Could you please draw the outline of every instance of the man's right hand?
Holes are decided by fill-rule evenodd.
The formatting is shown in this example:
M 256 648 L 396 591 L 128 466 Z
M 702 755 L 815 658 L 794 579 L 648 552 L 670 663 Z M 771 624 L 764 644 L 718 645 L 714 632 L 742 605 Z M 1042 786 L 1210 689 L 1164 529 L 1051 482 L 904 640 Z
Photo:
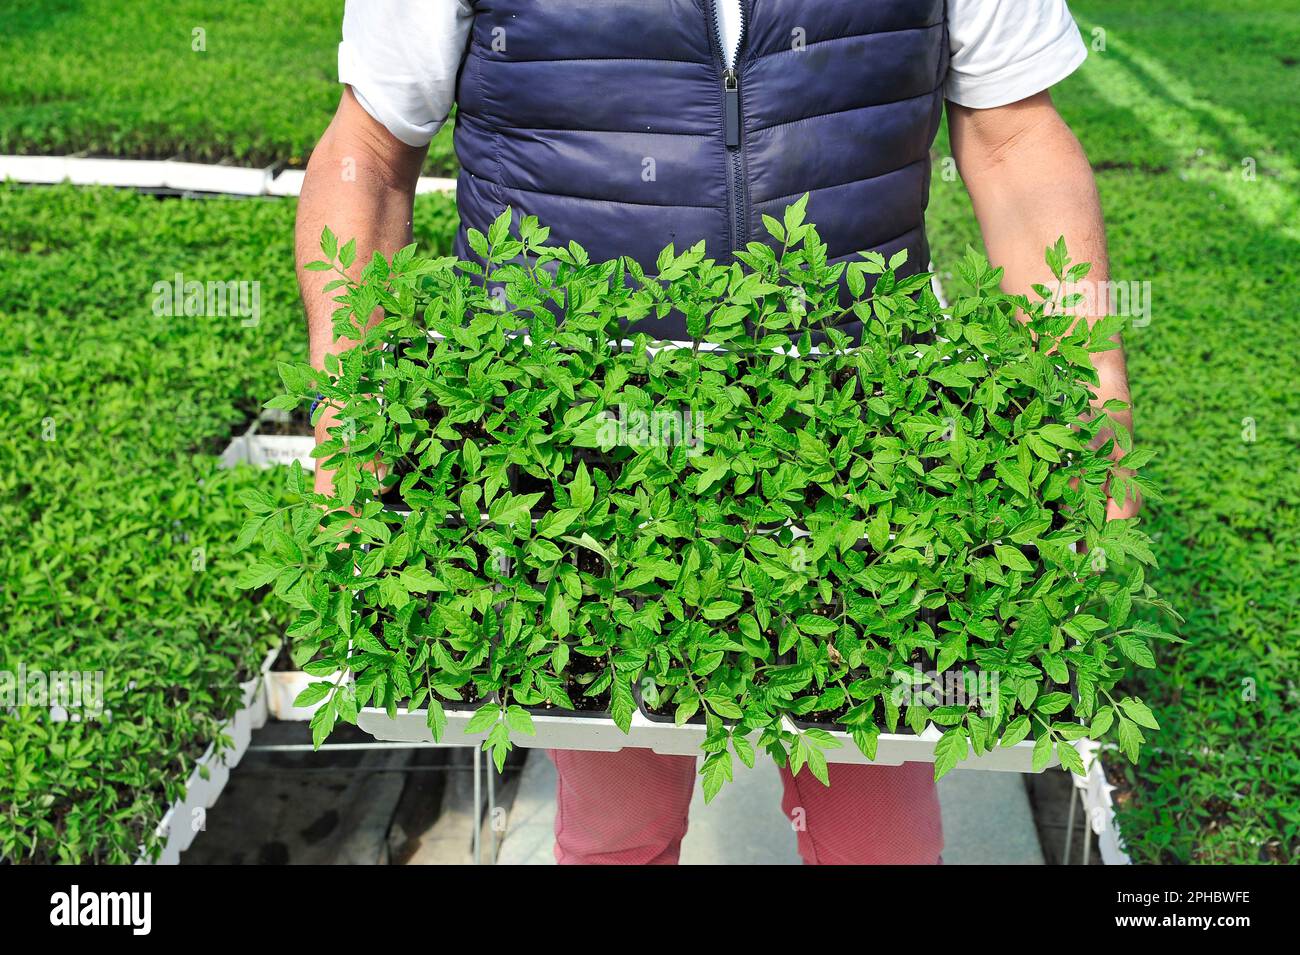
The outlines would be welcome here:
M 375 250 L 388 257 L 411 241 L 411 224 L 416 186 L 427 149 L 405 145 L 365 111 L 347 86 L 335 115 L 313 152 L 304 179 L 298 209 L 295 238 L 298 281 L 307 316 L 311 365 L 321 370 L 327 352 L 341 352 L 357 343 L 333 339 L 334 293 L 325 293 L 324 286 L 338 276 L 332 272 L 307 271 L 306 264 L 321 259 L 320 237 L 327 225 L 342 242 L 355 238 L 357 270 L 369 262 Z M 328 429 L 338 421 L 334 409 L 326 408 L 315 427 L 317 445 L 329 439 Z M 313 487 L 320 493 L 334 493 L 333 473 L 317 467 Z

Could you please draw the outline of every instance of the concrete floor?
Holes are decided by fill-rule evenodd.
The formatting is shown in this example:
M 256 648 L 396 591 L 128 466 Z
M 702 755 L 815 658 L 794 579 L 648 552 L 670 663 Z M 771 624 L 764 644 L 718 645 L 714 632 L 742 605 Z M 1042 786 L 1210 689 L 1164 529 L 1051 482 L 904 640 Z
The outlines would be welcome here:
M 396 807 L 407 784 L 412 750 L 368 750 L 359 751 L 283 752 L 248 752 L 236 768 L 216 804 L 206 812 L 202 828 L 189 850 L 181 854 L 181 864 L 387 864 L 390 860 L 387 838 Z M 257 745 L 298 745 L 311 740 L 306 723 L 270 722 L 253 736 Z M 371 738 L 348 726 L 338 734 L 338 742 L 366 743 Z
M 780 807 L 781 782 L 773 767 L 759 763 L 753 771 L 738 765 L 735 781 L 726 785 L 712 804 L 705 806 L 698 788 L 691 809 L 691 824 L 682 847 L 682 864 L 799 864 L 794 835 Z M 1044 864 L 1022 777 L 1018 774 L 956 769 L 941 781 L 939 787 L 946 842 L 944 856 L 945 864 Z M 500 864 L 552 864 L 555 776 L 553 764 L 540 753 L 532 753 L 525 764 L 498 857 Z

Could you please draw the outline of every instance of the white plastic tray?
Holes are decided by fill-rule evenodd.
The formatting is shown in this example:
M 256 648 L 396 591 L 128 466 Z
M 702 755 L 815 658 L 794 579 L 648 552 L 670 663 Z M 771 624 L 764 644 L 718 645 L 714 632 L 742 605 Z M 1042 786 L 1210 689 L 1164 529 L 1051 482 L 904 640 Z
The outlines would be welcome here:
M 275 719 L 285 721 L 310 721 L 318 710 L 324 703 L 324 699 L 308 707 L 294 706 L 294 700 L 313 683 L 322 681 L 337 682 L 339 673 L 320 676 L 314 676 L 300 670 L 270 671 L 267 675 L 267 697 L 270 716 Z
M 226 764 L 232 768 L 238 765 L 250 743 L 252 732 L 264 726 L 268 717 L 267 673 L 279 651 L 275 649 L 269 652 L 264 659 L 257 674 L 251 679 L 241 684 L 242 704 L 231 723 L 230 732 L 233 747 L 224 754 Z
M 511 734 L 512 741 L 520 747 L 605 752 L 617 751 L 626 747 L 643 748 L 665 755 L 698 755 L 706 732 L 704 725 L 689 723 L 683 726 L 658 722 L 637 711 L 633 716 L 629 734 L 624 734 L 610 718 L 532 714 L 536 735 Z M 830 732 L 842 744 L 839 748 L 825 750 L 828 762 L 856 764 L 900 765 L 905 762 L 934 762 L 934 745 L 942 732 L 931 724 L 921 735 L 882 733 L 878 738 L 876 760 L 866 759 L 846 732 Z M 358 713 L 358 727 L 381 741 L 433 743 L 426 711 L 400 712 L 393 719 L 381 708 L 366 707 Z M 1032 740 L 1007 748 L 1000 748 L 960 763 L 958 768 L 1028 773 L 1032 772 Z M 481 744 L 487 733 L 466 734 L 465 729 L 473 710 L 447 710 L 447 726 L 439 746 L 464 746 Z
M 248 747 L 252 730 L 261 727 L 266 721 L 266 675 L 279 649 L 268 652 L 256 677 L 242 684 L 241 708 L 218 731 L 220 735 L 230 738 L 233 744 L 218 754 L 212 743 L 199 760 L 186 783 L 185 794 L 168 808 L 154 832 L 165 840 L 158 862 L 151 862 L 142 849 L 136 865 L 178 865 L 180 854 L 188 849 L 203 826 L 205 812 L 214 806 L 229 779 L 231 769 L 241 760 Z M 207 779 L 201 771 L 206 768 Z
M 1125 848 L 1116 820 L 1113 794 L 1118 790 L 1106 777 L 1102 750 L 1093 743 L 1083 752 L 1088 766 L 1088 774 L 1084 777 L 1073 777 L 1075 784 L 1081 791 L 1088 826 L 1097 837 L 1102 861 L 1108 865 L 1131 865 L 1132 861 Z
M 256 168 L 162 160 L 147 160 L 61 156 L 34 156 L 0 155 L 0 181 L 7 179 L 30 184 L 53 184 L 65 181 L 78 185 L 100 185 L 131 188 L 157 189 L 248 196 L 272 196 L 291 197 L 299 195 L 304 177 L 304 170 L 285 170 L 274 176 L 270 168 Z M 455 179 L 436 177 L 419 177 L 416 193 L 454 192 L 457 184 Z
M 234 438 L 221 454 L 220 461 L 222 467 L 229 468 L 239 463 L 246 463 L 259 468 L 290 465 L 295 459 L 308 471 L 314 471 L 315 461 L 311 454 L 317 444 L 313 435 L 275 435 L 258 433 L 262 422 L 276 420 L 275 412 L 264 412 L 248 429 L 245 433 Z

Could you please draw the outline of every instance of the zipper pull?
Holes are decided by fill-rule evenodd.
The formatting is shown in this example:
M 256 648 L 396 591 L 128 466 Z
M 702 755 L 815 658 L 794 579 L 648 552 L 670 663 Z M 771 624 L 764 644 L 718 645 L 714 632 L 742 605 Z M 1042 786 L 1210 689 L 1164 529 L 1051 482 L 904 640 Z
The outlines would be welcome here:
M 739 76 L 734 69 L 729 68 L 724 71 L 723 78 L 724 102 L 724 121 L 725 143 L 727 147 L 738 147 L 740 143 L 740 113 L 739 90 Z

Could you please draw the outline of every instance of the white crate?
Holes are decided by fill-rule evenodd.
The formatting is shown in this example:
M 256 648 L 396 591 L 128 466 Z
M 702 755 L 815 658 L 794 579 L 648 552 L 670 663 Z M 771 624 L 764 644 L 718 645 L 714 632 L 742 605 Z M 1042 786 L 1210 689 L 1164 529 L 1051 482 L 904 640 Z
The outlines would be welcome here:
M 316 446 L 315 435 L 277 435 L 260 433 L 261 424 L 269 421 L 286 420 L 272 412 L 264 412 L 244 433 L 233 438 L 220 457 L 220 463 L 223 468 L 231 468 L 240 462 L 259 468 L 290 465 L 297 460 L 306 471 L 315 471 L 315 461 L 311 454 Z

